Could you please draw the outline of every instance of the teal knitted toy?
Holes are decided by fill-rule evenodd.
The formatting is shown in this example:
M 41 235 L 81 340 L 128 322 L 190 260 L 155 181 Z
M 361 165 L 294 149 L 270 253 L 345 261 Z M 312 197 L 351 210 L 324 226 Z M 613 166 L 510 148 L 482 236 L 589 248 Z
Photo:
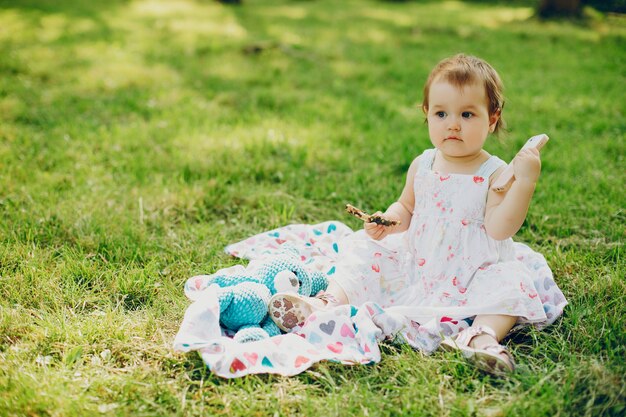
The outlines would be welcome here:
M 273 257 L 256 268 L 249 268 L 245 274 L 225 275 L 216 274 L 210 277 L 205 285 L 219 285 L 218 294 L 220 309 L 220 323 L 224 328 L 236 332 L 234 339 L 239 342 L 249 342 L 280 334 L 280 330 L 268 315 L 268 306 L 270 297 L 277 292 L 296 292 L 305 296 L 312 296 L 327 288 L 328 281 L 324 273 L 309 271 L 306 267 L 296 256 L 288 253 Z

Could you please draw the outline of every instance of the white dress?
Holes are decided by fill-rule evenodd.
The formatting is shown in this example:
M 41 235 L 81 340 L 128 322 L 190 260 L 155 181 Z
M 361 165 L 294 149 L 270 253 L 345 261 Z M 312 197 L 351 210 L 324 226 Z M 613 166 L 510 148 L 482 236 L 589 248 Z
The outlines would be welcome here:
M 555 283 L 545 258 L 525 245 L 509 239 L 498 241 L 488 236 L 484 227 L 484 218 L 490 175 L 505 162 L 492 155 L 474 175 L 437 173 L 431 169 L 436 150 L 430 148 L 420 156 L 419 169 L 414 178 L 415 206 L 409 229 L 405 233 L 391 235 L 380 241 L 371 240 L 362 230 L 354 233 L 340 222 L 328 222 L 317 225 L 291 225 L 260 234 L 227 247 L 226 251 L 235 256 L 261 260 L 280 251 L 281 245 L 287 244 L 297 250 L 305 263 L 324 272 L 343 288 L 351 304 L 357 306 L 373 301 L 391 313 L 398 313 L 421 325 L 429 323 L 430 333 L 441 332 L 450 336 L 469 326 L 475 316 L 481 314 L 504 314 L 518 317 L 518 324 L 531 323 L 539 327 L 552 323 L 561 313 L 567 301 Z

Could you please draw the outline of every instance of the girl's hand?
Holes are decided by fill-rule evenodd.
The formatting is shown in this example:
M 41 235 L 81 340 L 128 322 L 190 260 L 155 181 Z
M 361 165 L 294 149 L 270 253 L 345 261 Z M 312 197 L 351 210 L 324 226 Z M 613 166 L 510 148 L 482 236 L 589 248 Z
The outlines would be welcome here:
M 529 149 L 524 149 L 517 154 L 513 161 L 514 167 L 514 175 L 516 181 L 525 182 L 532 184 L 536 183 L 539 177 L 541 169 L 541 163 L 539 151 L 535 148 L 527 148 Z
M 389 234 L 389 226 L 380 225 L 376 223 L 370 222 L 366 222 L 364 225 L 364 230 L 368 236 L 375 240 L 381 240 Z M 378 211 L 372 215 L 374 216 L 378 215 L 380 216 L 384 216 L 383 212 Z

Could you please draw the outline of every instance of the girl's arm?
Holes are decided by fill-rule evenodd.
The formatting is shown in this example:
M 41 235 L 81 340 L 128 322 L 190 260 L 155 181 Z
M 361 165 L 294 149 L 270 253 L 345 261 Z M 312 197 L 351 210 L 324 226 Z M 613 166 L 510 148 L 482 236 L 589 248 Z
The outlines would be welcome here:
M 488 235 L 497 240 L 502 240 L 513 236 L 521 227 L 526 217 L 535 188 L 536 182 L 540 176 L 541 163 L 538 149 L 524 149 L 518 153 L 513 162 L 515 179 L 508 191 L 504 193 L 497 193 L 493 190 L 489 190 L 484 224 Z M 503 168 L 494 173 L 494 177 L 500 174 Z
M 410 224 L 415 199 L 413 185 L 415 175 L 419 166 L 418 157 L 411 164 L 408 170 L 404 188 L 398 200 L 389 206 L 384 214 L 379 211 L 373 214 L 378 214 L 388 219 L 400 221 L 400 224 L 393 226 L 388 226 L 378 225 L 374 223 L 364 223 L 365 232 L 372 238 L 376 240 L 382 239 L 389 234 L 398 233 L 407 230 Z

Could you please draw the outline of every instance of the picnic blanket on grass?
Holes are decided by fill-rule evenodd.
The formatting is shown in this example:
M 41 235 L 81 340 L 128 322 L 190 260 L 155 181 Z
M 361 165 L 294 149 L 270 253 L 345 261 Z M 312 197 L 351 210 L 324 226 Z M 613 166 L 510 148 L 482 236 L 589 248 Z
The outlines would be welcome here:
M 230 378 L 259 373 L 272 373 L 289 376 L 301 373 L 319 361 L 326 360 L 347 364 L 372 364 L 382 360 L 378 343 L 385 340 L 404 342 L 427 354 L 438 348 L 443 336 L 452 336 L 470 326 L 472 320 L 464 312 L 462 307 L 448 307 L 444 316 L 438 308 L 400 305 L 383 308 L 375 302 L 369 301 L 359 305 L 344 305 L 311 315 L 302 326 L 294 328 L 292 332 L 254 342 L 240 343 L 233 341 L 231 333 L 220 327 L 217 287 L 207 285 L 214 274 L 240 274 L 248 269 L 253 270 L 264 260 L 282 253 L 287 245 L 294 248 L 308 268 L 323 272 L 331 279 L 342 259 L 350 255 L 351 238 L 358 237 L 364 231 L 355 232 L 341 222 L 330 221 L 314 225 L 296 224 L 261 233 L 226 247 L 225 251 L 232 256 L 251 260 L 247 266 L 239 265 L 223 269 L 202 279 L 192 278 L 185 285 L 185 293 L 193 302 L 188 308 L 174 343 L 174 349 L 186 352 L 196 350 L 213 373 L 226 378 Z M 544 303 L 548 320 L 534 325 L 540 328 L 555 321 L 567 302 L 558 291 L 557 297 L 547 297 Z M 537 262 L 535 268 L 539 270 L 537 287 L 556 288 L 551 273 L 545 262 Z M 403 246 L 402 233 L 386 237 L 384 244 L 389 250 Z M 515 243 L 517 252 L 522 257 L 533 253 L 526 245 Z
M 246 343 L 235 342 L 219 325 L 219 307 L 215 287 L 211 286 L 187 310 L 179 332 L 174 343 L 176 349 L 182 351 L 197 351 L 210 370 L 217 375 L 227 378 L 239 377 L 247 374 L 272 373 L 289 376 L 303 372 L 314 364 L 323 360 L 328 360 L 346 364 L 370 364 L 379 362 L 381 358 L 378 342 L 393 337 L 402 332 L 409 334 L 409 338 L 417 340 L 416 333 L 425 331 L 424 326 L 411 326 L 411 322 L 401 315 L 386 312 L 374 303 L 367 303 L 359 308 L 348 305 L 342 305 L 327 311 L 311 315 L 304 325 L 293 333 L 285 334 L 258 341 Z
M 420 325 L 400 313 L 382 309 L 377 303 L 369 302 L 361 306 L 343 305 L 310 316 L 302 327 L 295 328 L 293 332 L 250 343 L 238 343 L 234 341 L 228 331 L 219 326 L 219 306 L 215 287 L 189 280 L 185 286 L 185 293 L 193 302 L 188 308 L 174 343 L 174 349 L 185 352 L 197 351 L 210 370 L 219 376 L 230 378 L 259 373 L 272 373 L 289 376 L 301 373 L 319 361 L 326 360 L 347 364 L 370 364 L 380 362 L 381 355 L 378 343 L 384 340 L 398 339 L 406 342 L 415 348 L 427 352 L 434 350 L 440 342 L 440 326 L 434 321 Z M 256 235 L 226 247 L 226 252 L 233 256 L 252 260 L 248 266 L 239 265 L 218 271 L 214 274 L 237 274 L 256 267 L 256 262 L 278 254 L 286 244 L 296 247 L 302 260 L 311 268 L 324 272 L 332 279 L 333 265 L 337 258 L 337 243 L 354 232 L 342 222 L 330 221 L 314 225 L 291 225 Z M 461 327 L 467 327 L 467 323 L 462 323 Z M 210 280 L 211 274 L 204 281 Z

